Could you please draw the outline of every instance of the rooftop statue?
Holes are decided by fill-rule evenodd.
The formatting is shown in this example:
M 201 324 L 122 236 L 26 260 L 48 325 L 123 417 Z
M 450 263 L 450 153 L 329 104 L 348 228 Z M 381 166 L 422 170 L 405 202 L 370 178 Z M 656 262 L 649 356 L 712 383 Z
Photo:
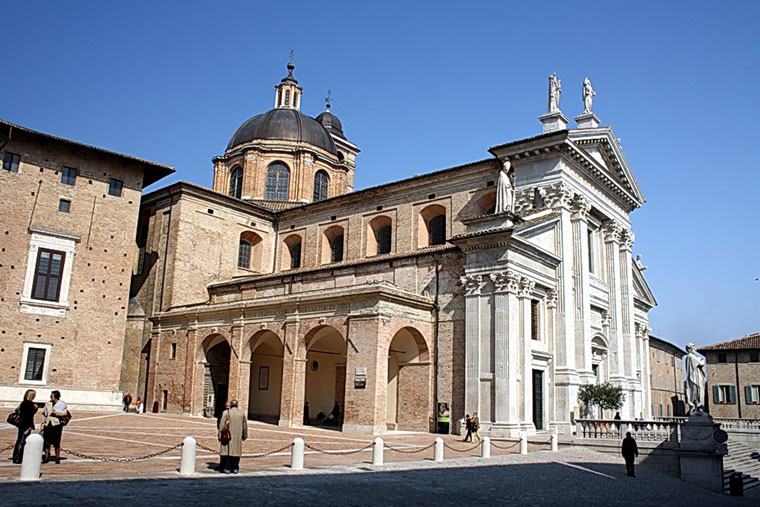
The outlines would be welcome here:
M 514 212 L 514 188 L 509 176 L 508 173 L 511 167 L 511 163 L 509 161 L 505 161 L 498 177 L 496 197 L 495 213 L 501 213 L 507 211 Z
M 559 112 L 559 104 L 561 92 L 561 80 L 556 79 L 556 73 L 549 76 L 549 99 L 547 111 L 548 113 Z
M 584 80 L 582 93 L 584 104 L 584 114 L 592 113 L 591 112 L 593 102 L 593 98 L 596 94 L 591 84 L 590 80 L 587 76 Z
M 704 370 L 705 363 L 703 359 L 697 356 L 695 352 L 695 345 L 690 343 L 685 347 L 688 353 L 685 359 L 685 386 L 686 390 L 685 395 L 687 404 L 690 409 L 690 413 L 700 413 L 704 407 L 705 401 L 705 390 L 706 378 Z

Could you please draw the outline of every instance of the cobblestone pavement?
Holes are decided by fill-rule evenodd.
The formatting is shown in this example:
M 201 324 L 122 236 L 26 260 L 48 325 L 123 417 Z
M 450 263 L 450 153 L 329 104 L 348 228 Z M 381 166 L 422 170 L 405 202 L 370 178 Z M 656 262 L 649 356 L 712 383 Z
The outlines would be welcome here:
M 445 449 L 446 461 L 434 464 L 431 449 L 413 455 L 385 451 L 386 465 L 371 466 L 371 450 L 349 455 L 306 454 L 307 471 L 289 471 L 289 453 L 241 461 L 241 475 L 223 475 L 208 470 L 206 466 L 217 462 L 215 453 L 199 453 L 196 477 L 187 479 L 177 476 L 178 451 L 150 460 L 122 463 L 101 463 L 69 456 L 59 465 L 43 465 L 43 482 L 17 483 L 19 466 L 10 464 L 10 452 L 0 453 L 0 504 L 17 506 L 48 504 L 81 506 L 128 503 L 135 505 L 230 505 L 254 503 L 258 505 L 458 505 L 554 505 L 571 506 L 666 505 L 670 507 L 702 505 L 757 505 L 757 498 L 734 498 L 709 492 L 643 466 L 637 467 L 637 478 L 627 478 L 620 458 L 584 449 L 561 449 L 559 453 L 537 452 L 549 446 L 535 444 L 527 456 L 516 455 L 516 445 L 507 450 L 492 449 L 493 458 L 481 459 L 476 449 L 464 454 Z M 63 447 L 100 456 L 134 456 L 159 451 L 180 442 L 183 437 L 191 434 L 210 447 L 214 447 L 214 423 L 203 419 L 168 415 L 102 414 L 79 414 L 64 431 Z M 286 445 L 297 435 L 316 448 L 337 450 L 358 449 L 370 443 L 372 438 L 312 428 L 294 430 L 251 422 L 251 437 L 244 447 L 244 454 L 259 453 Z M 405 450 L 416 450 L 433 442 L 432 434 L 385 434 L 387 444 Z M 12 442 L 16 429 L 0 426 L 0 449 Z M 447 436 L 446 444 L 459 450 L 473 447 Z M 496 442 L 503 447 L 512 443 Z

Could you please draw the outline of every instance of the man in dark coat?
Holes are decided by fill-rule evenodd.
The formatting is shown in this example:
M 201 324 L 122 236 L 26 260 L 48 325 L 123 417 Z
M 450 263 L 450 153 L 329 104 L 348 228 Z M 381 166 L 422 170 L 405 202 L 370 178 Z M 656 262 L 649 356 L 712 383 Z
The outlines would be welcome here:
M 638 452 L 637 444 L 634 438 L 632 437 L 630 432 L 627 432 L 622 444 L 622 455 L 625 459 L 627 475 L 631 477 L 635 477 L 634 468 L 634 462 L 639 453 Z

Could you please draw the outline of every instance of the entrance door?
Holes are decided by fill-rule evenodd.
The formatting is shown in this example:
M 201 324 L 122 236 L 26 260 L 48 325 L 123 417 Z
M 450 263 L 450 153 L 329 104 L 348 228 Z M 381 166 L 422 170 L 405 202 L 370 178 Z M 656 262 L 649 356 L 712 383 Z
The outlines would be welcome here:
M 544 372 L 541 370 L 533 370 L 533 386 L 532 384 L 533 392 L 533 422 L 537 430 L 544 429 L 543 398 L 543 376 Z

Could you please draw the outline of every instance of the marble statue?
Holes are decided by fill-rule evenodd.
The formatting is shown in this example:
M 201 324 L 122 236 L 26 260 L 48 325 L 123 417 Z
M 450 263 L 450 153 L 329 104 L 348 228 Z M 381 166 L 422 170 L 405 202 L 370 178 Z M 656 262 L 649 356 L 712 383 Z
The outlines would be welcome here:
M 556 79 L 556 73 L 549 76 L 549 101 L 547 111 L 548 113 L 559 112 L 559 104 L 561 92 L 561 80 Z
M 687 404 L 690 408 L 690 413 L 698 413 L 704 408 L 705 400 L 705 390 L 706 378 L 704 368 L 705 363 L 703 358 L 698 357 L 695 352 L 695 345 L 690 343 L 685 347 L 688 353 L 685 359 L 685 386 L 686 390 L 685 395 Z
M 509 161 L 505 161 L 499 175 L 497 183 L 495 213 L 501 213 L 507 211 L 514 212 L 514 188 L 509 176 L 508 173 L 511 167 L 511 163 Z
M 587 76 L 584 80 L 583 85 L 582 93 L 584 104 L 584 114 L 592 113 L 591 112 L 593 102 L 593 98 L 596 94 L 591 84 L 590 80 Z

